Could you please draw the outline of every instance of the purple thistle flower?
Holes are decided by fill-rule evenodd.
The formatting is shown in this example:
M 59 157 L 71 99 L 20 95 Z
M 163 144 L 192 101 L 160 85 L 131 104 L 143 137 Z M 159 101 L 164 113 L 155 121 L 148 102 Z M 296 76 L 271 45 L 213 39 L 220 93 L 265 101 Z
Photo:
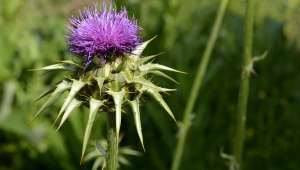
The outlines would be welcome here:
M 85 57 L 85 60 L 87 65 L 91 62 L 94 57 L 98 57 L 102 61 L 106 62 L 110 57 L 115 56 L 120 56 L 125 53 L 129 53 L 140 43 L 139 30 L 140 30 L 135 20 L 129 20 L 127 12 L 125 8 L 120 11 L 118 11 L 112 7 L 112 4 L 108 9 L 104 3 L 100 12 L 96 6 L 93 8 L 86 9 L 82 12 L 80 17 L 76 18 L 71 18 L 70 23 L 68 39 L 68 43 L 70 51 L 75 54 Z

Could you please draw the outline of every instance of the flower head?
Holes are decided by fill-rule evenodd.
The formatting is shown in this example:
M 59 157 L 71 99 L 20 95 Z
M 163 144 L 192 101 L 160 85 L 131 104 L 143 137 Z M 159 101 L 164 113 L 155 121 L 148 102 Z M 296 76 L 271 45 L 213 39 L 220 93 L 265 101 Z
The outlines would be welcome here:
M 130 53 L 140 42 L 139 32 L 139 28 L 135 20 L 129 20 L 127 12 L 125 8 L 120 11 L 118 11 L 111 6 L 108 9 L 104 3 L 101 12 L 97 8 L 97 7 L 86 9 L 82 12 L 80 17 L 76 18 L 72 18 L 70 21 L 68 40 L 69 47 L 71 52 L 78 55 L 84 57 L 87 64 L 91 62 L 94 57 L 97 57 L 101 59 L 101 61 L 107 61 L 110 57 L 123 55 L 125 53 Z

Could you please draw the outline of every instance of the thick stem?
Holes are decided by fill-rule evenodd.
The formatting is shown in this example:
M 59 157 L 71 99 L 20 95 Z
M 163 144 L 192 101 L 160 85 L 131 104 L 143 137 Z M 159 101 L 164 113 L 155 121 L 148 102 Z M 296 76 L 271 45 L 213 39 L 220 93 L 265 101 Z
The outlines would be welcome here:
M 230 0 L 221 0 L 221 1 L 217 16 L 214 23 L 212 32 L 211 33 L 205 50 L 201 61 L 199 64 L 195 80 L 192 86 L 192 91 L 191 89 L 190 95 L 187 102 L 187 105 L 184 112 L 182 125 L 180 126 L 177 144 L 172 164 L 172 170 L 178 170 L 180 165 L 183 152 L 185 146 L 185 142 L 187 134 L 191 124 L 191 121 L 192 113 L 197 97 L 203 81 L 204 76 L 206 72 L 208 64 L 218 36 L 222 23 L 229 1 Z
M 106 163 L 107 161 L 107 170 L 117 170 L 118 160 L 118 140 L 116 132 L 115 119 L 115 114 L 113 113 L 109 113 L 108 116 L 108 140 L 107 138 L 108 144 L 108 153 Z
M 241 82 L 239 96 L 238 100 L 237 117 L 236 119 L 237 123 L 236 131 L 234 141 L 233 152 L 235 159 L 237 163 L 241 170 L 242 157 L 244 141 L 244 136 L 246 127 L 247 107 L 248 98 L 249 90 L 250 77 L 252 69 L 252 64 L 253 64 L 252 60 L 253 30 L 253 22 L 254 0 L 247 0 L 246 9 L 245 22 L 244 45 L 243 68 L 241 75 Z

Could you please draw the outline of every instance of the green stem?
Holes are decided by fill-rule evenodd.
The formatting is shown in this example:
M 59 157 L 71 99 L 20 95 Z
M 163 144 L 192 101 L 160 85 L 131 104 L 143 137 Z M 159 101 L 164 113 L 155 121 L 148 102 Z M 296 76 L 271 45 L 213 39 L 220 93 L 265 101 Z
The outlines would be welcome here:
M 118 160 L 118 141 L 116 132 L 115 119 L 115 115 L 114 113 L 110 113 L 109 115 L 108 113 L 108 119 L 109 117 L 108 124 L 108 149 L 107 162 L 107 170 L 117 170 Z
M 247 106 L 249 90 L 250 76 L 251 75 L 253 60 L 252 62 L 253 29 L 254 0 L 247 0 L 246 9 L 245 21 L 244 42 L 243 69 L 241 75 L 241 84 L 239 93 L 237 113 L 237 120 L 236 118 L 237 124 L 236 131 L 234 140 L 233 153 L 236 161 L 239 167 L 241 167 L 241 162 L 243 150 L 244 141 L 244 137 L 246 126 Z
M 177 144 L 172 164 L 172 170 L 178 170 L 179 168 L 185 144 L 186 137 L 191 124 L 191 121 L 192 113 L 197 97 L 203 81 L 204 76 L 206 72 L 208 64 L 218 36 L 223 20 L 229 1 L 230 0 L 223 0 L 220 4 L 217 16 L 214 23 L 213 29 L 211 33 L 205 50 L 201 61 L 199 64 L 195 80 L 192 87 L 189 98 L 187 102 L 187 105 L 184 112 L 182 125 L 180 126 Z

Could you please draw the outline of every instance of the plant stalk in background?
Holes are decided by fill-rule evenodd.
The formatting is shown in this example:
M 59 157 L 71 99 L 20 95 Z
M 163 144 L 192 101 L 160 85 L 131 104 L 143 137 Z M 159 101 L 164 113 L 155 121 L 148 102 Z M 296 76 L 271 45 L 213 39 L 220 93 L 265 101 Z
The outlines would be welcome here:
M 233 152 L 235 160 L 237 164 L 240 168 L 241 170 L 241 162 L 243 150 L 244 140 L 244 136 L 246 127 L 247 107 L 248 97 L 249 93 L 250 79 L 251 74 L 253 65 L 252 55 L 253 41 L 253 23 L 254 0 L 247 0 L 246 6 L 245 23 L 244 44 L 243 65 L 243 69 L 241 75 L 241 82 L 238 101 L 237 116 L 236 121 L 237 121 L 234 141 Z
M 178 139 L 176 148 L 172 164 L 172 170 L 178 170 L 180 165 L 183 152 L 188 131 L 191 125 L 192 113 L 197 97 L 203 81 L 204 76 L 206 72 L 208 64 L 218 36 L 220 29 L 226 10 L 229 3 L 229 0 L 223 0 L 220 4 L 217 16 L 214 23 L 213 29 L 211 33 L 205 50 L 201 61 L 199 64 L 194 83 L 193 83 L 191 92 L 187 102 L 187 105 L 185 109 L 183 117 L 183 121 L 180 127 L 177 140 Z

